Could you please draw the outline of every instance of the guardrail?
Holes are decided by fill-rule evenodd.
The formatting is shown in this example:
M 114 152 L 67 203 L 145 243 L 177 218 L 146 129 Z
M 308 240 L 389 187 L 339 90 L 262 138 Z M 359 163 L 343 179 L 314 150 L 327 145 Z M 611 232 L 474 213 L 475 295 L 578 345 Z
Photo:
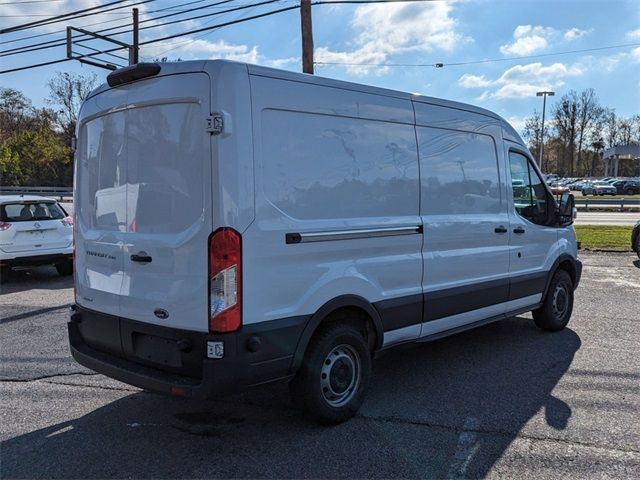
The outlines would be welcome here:
M 624 210 L 626 208 L 636 208 L 636 207 L 640 208 L 640 199 L 635 199 L 624 198 L 618 199 L 614 198 L 608 199 L 603 199 L 575 198 L 575 206 L 585 207 L 588 211 L 589 206 L 619 206 L 620 210 Z
M 29 195 L 39 195 L 51 197 L 58 197 L 62 201 L 65 197 L 69 198 L 73 197 L 73 187 L 62 187 L 40 186 L 0 186 L 0 194 L 9 194 L 18 195 L 22 194 Z

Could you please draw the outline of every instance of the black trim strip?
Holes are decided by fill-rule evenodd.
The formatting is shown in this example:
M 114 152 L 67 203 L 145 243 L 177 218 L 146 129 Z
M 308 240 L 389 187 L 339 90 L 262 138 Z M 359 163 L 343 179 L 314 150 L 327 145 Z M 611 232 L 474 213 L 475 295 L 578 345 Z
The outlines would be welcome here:
M 509 300 L 513 300 L 529 296 L 543 293 L 546 287 L 547 279 L 550 275 L 548 271 L 522 275 L 512 278 L 510 282 L 509 296 Z
M 550 272 L 541 272 L 514 277 L 451 288 L 426 293 L 422 295 L 418 294 L 375 302 L 374 306 L 380 315 L 383 328 L 385 332 L 425 322 L 433 321 L 510 301 L 538 294 L 543 294 Z
M 435 320 L 501 303 L 508 301 L 509 295 L 509 278 L 456 287 L 425 293 L 425 304 L 423 321 L 426 322 Z
M 380 315 L 383 327 L 385 332 L 417 324 L 421 323 L 423 312 L 423 294 L 412 295 L 380 301 L 373 304 Z

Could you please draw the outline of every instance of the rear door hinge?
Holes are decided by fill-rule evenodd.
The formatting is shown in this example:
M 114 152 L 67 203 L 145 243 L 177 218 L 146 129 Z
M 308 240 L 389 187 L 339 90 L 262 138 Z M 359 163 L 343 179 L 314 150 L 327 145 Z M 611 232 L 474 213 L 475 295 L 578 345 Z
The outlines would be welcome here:
M 206 131 L 214 135 L 220 135 L 223 131 L 223 115 L 218 113 L 214 113 L 206 119 Z

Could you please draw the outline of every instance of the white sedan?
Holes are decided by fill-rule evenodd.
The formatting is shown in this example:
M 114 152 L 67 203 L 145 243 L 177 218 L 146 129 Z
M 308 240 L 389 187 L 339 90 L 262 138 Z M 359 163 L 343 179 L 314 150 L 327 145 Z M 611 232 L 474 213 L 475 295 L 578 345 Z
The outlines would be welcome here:
M 5 268 L 54 264 L 60 276 L 71 275 L 73 271 L 73 220 L 54 199 L 39 196 L 17 195 L 0 195 L 0 267 Z

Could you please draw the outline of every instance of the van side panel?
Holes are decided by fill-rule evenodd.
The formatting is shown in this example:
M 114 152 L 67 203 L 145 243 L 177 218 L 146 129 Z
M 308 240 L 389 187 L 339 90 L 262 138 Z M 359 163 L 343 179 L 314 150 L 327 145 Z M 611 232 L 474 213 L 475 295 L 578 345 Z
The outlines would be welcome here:
M 419 174 L 411 105 L 409 101 L 251 75 L 256 183 L 256 220 L 243 235 L 245 283 L 244 323 L 251 323 L 292 316 L 313 314 L 330 299 L 347 294 L 360 296 L 377 307 L 386 330 L 419 325 L 422 313 L 421 281 L 422 277 L 419 205 Z
M 502 162 L 501 130 L 496 119 L 470 112 L 426 104 L 416 103 L 417 133 L 421 172 L 421 209 L 425 238 L 423 246 L 425 307 L 422 335 L 430 335 L 437 332 L 504 313 L 509 296 L 509 220 Z M 447 318 L 451 321 L 438 321 Z

